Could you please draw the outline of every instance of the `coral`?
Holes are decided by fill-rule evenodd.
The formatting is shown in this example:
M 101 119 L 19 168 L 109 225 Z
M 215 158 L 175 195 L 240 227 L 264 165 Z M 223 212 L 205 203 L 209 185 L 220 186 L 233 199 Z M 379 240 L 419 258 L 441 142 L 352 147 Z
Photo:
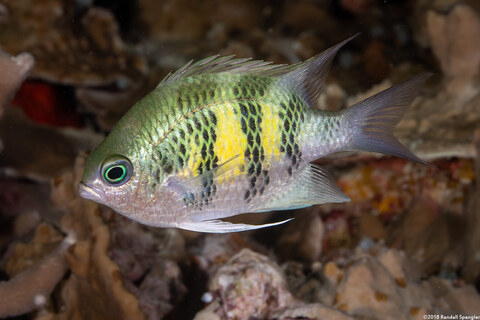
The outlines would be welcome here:
M 243 249 L 215 272 L 210 280 L 209 291 L 212 300 L 210 304 L 196 315 L 195 319 L 249 319 L 253 317 L 261 319 L 289 319 L 293 318 L 312 319 L 324 318 L 344 320 L 353 319 L 342 312 L 320 303 L 305 304 L 294 297 L 288 290 L 284 275 L 276 264 L 271 261 L 266 257 L 248 249 Z
M 400 251 L 376 247 L 377 252 L 375 256 L 361 253 L 354 259 L 353 265 L 346 270 L 338 287 L 336 305 L 341 309 L 345 310 L 351 315 L 368 317 L 372 319 L 407 319 L 411 316 L 420 320 L 424 314 L 449 314 L 453 313 L 464 314 L 472 314 L 479 311 L 470 310 L 471 306 L 479 305 L 480 297 L 471 286 L 460 290 L 453 287 L 448 281 L 432 278 L 427 281 L 420 281 L 420 274 L 418 269 L 412 268 L 414 264 Z M 451 294 L 458 291 L 470 292 L 469 298 L 479 302 L 461 306 L 446 297 Z M 438 285 L 433 285 L 437 281 L 443 282 L 445 292 L 441 293 Z
M 3 251 L 4 248 L 8 246 L 8 244 L 15 240 L 22 238 L 30 234 L 41 221 L 40 214 L 36 211 L 26 211 L 19 214 L 14 217 L 4 218 L 2 230 L 0 234 L 0 251 Z
M 479 75 L 480 65 L 480 18 L 477 12 L 470 6 L 463 4 L 458 4 L 453 7 L 449 13 L 445 14 L 438 13 L 434 11 L 429 11 L 426 16 L 427 30 L 433 51 L 440 63 L 442 70 L 447 77 L 452 78 L 467 78 L 468 80 Z
M 330 306 L 333 304 L 335 293 L 335 286 L 330 284 L 334 282 L 329 281 L 329 277 L 342 277 L 342 271 L 332 262 L 327 263 L 328 267 L 325 265 L 325 275 L 322 271 L 322 263 L 317 261 L 310 264 L 302 264 L 298 262 L 290 260 L 285 262 L 281 266 L 285 276 L 289 289 L 295 297 L 308 304 L 321 303 Z
M 303 276 L 304 285 L 300 285 L 305 268 L 295 271 L 295 266 L 291 264 L 286 270 L 290 277 L 296 273 L 297 285 L 293 285 L 292 279 L 287 284 L 285 277 L 276 264 L 266 257 L 245 248 L 217 270 L 211 278 L 208 293 L 204 295 L 204 301 L 210 304 L 198 313 L 194 319 L 248 319 L 252 317 L 269 320 L 298 318 L 309 319 L 421 319 L 427 314 L 477 314 L 480 300 L 480 296 L 472 286 L 434 277 L 422 280 L 419 264 L 406 256 L 404 252 L 387 248 L 381 245 L 371 243 L 357 248 L 346 260 L 342 258 L 326 263 L 320 268 L 314 267 Z M 313 295 L 306 292 L 310 290 L 318 291 Z M 312 282 L 315 278 L 320 281 Z M 294 295 L 303 299 L 298 300 Z
M 8 55 L 0 50 L 0 69 L 2 73 L 0 77 L 0 117 L 3 113 L 3 109 L 12 97 L 15 92 L 23 81 L 27 76 L 34 64 L 34 59 L 29 53 L 21 53 L 14 57 Z
M 443 170 L 436 172 L 430 168 L 417 166 L 400 159 L 370 159 L 343 173 L 338 182 L 344 191 L 352 200 L 352 205 L 360 207 L 364 210 L 368 210 L 372 214 L 380 216 L 383 220 L 388 220 L 403 213 L 406 209 L 410 208 L 415 199 L 432 200 L 436 205 L 458 213 L 462 212 L 462 204 L 460 200 L 468 199 L 468 187 L 472 185 L 474 176 L 472 161 L 468 159 L 453 160 L 449 162 L 437 162 L 438 166 Z
M 0 118 L 0 137 L 2 138 L 5 148 L 0 159 L 0 166 L 4 168 L 11 168 L 12 171 L 19 175 L 45 181 L 58 176 L 71 169 L 73 163 L 78 153 L 91 149 L 101 141 L 103 135 L 94 132 L 90 129 L 77 130 L 68 128 L 58 129 L 37 124 L 32 123 L 25 118 L 17 108 L 8 108 L 2 118 Z M 35 155 L 34 161 L 32 161 L 32 155 Z
M 294 31 L 299 33 L 306 30 L 312 30 L 317 31 L 330 29 L 335 24 L 325 7 L 326 3 L 306 1 L 287 1 L 282 9 L 283 10 L 281 19 L 283 23 L 287 25 Z M 324 37 L 328 39 L 331 35 L 331 34 Z
M 464 233 L 466 222 L 465 217 L 460 216 L 447 212 L 440 212 L 432 200 L 419 198 L 412 204 L 410 208 L 400 219 L 390 226 L 390 231 L 386 239 L 388 243 L 395 247 L 404 249 L 407 254 L 420 262 L 422 266 L 422 270 L 427 274 L 438 272 L 442 266 L 455 269 L 460 267 L 464 254 L 464 250 L 462 244 L 464 241 Z
M 325 226 L 325 234 L 323 240 L 322 238 L 324 252 L 327 253 L 335 250 L 341 248 L 350 247 L 353 243 L 351 225 L 349 215 L 346 211 L 342 210 L 336 210 L 334 209 L 324 214 L 322 218 Z
M 359 317 L 367 317 L 371 319 L 407 319 L 411 309 L 420 310 L 422 314 L 429 314 L 433 313 L 432 305 L 433 297 L 432 293 L 413 282 L 405 285 L 407 277 L 402 269 L 394 264 L 391 264 L 397 269 L 401 271 L 395 273 L 382 263 L 381 259 L 367 255 L 366 256 L 355 259 L 353 265 L 346 270 L 339 285 L 336 296 L 336 306 L 352 315 Z M 401 259 L 397 259 L 396 263 L 402 263 Z
M 318 208 L 310 208 L 300 211 L 294 220 L 286 226 L 285 230 L 277 241 L 276 245 L 278 254 L 282 259 L 286 260 L 317 261 L 322 252 L 322 243 L 325 232 L 325 228 L 322 222 Z
M 463 245 L 465 252 L 462 271 L 461 275 L 466 281 L 471 282 L 477 281 L 480 276 L 480 260 L 478 255 L 480 246 L 480 233 L 477 231 L 480 230 L 480 149 L 480 129 L 476 129 L 474 138 L 476 151 L 475 166 L 475 189 L 471 198 L 466 208 L 466 222 L 464 232 L 465 245 Z
M 113 236 L 109 251 L 109 255 L 118 265 L 125 278 L 125 285 L 138 299 L 140 309 L 151 319 L 159 319 L 168 314 L 187 292 L 182 280 L 182 272 L 177 262 L 186 260 L 185 240 L 178 229 L 155 229 L 146 227 L 123 217 L 116 217 L 110 228 Z
M 0 68 L 1 72 L 0 79 L 0 117 L 3 115 L 5 106 L 9 103 L 15 92 L 30 72 L 34 64 L 34 59 L 29 53 L 21 53 L 14 57 L 7 54 L 2 51 L 0 45 Z M 4 147 L 2 140 L 0 140 L 0 151 L 1 153 Z M 2 16 L 2 6 L 0 3 L 0 19 Z
M 220 305 L 220 309 L 216 311 L 222 318 L 231 319 L 246 320 L 252 317 L 260 318 L 264 318 L 273 310 L 286 307 L 295 302 L 295 298 L 288 292 L 283 276 L 278 267 L 274 264 L 266 257 L 247 249 L 244 249 L 231 258 L 225 265 L 221 266 L 211 279 L 210 283 L 209 290 L 213 297 L 219 301 Z
M 398 125 L 398 135 L 410 143 L 416 153 L 424 158 L 431 159 L 454 157 L 461 157 L 472 158 L 476 155 L 473 140 L 474 132 L 480 120 L 480 92 L 478 84 L 480 80 L 480 15 L 477 1 L 453 1 L 421 1 L 417 10 L 417 23 L 423 26 L 422 41 L 429 45 L 440 64 L 441 70 L 444 76 L 442 83 L 433 92 L 428 98 L 418 99 L 418 105 L 408 111 L 404 120 Z
M 56 208 L 67 212 L 62 219 L 62 229 L 67 232 L 76 236 L 77 241 L 67 253 L 67 262 L 72 272 L 62 287 L 61 293 L 63 307 L 58 316 L 62 319 L 143 319 L 159 319 L 172 310 L 173 306 L 181 299 L 185 289 L 181 280 L 181 271 L 176 261 L 184 259 L 185 243 L 178 230 L 163 229 L 156 232 L 151 232 L 143 226 L 123 218 L 114 219 L 105 225 L 98 204 L 79 197 L 77 187 L 83 168 L 85 157 L 78 157 L 74 173 L 67 173 L 54 180 L 51 198 Z
M 145 277 L 145 273 L 162 260 L 180 261 L 185 260 L 186 255 L 185 246 L 185 241 L 178 229 L 158 229 L 150 228 L 123 217 L 116 217 L 114 221 L 110 226 L 112 233 L 112 245 L 109 251 L 110 256 L 118 263 L 124 275 L 132 282 L 138 282 L 140 278 Z
M 216 234 L 203 237 L 195 247 L 191 248 L 190 253 L 194 255 L 195 261 L 200 269 L 211 275 L 212 275 L 223 265 L 241 250 L 249 247 L 241 235 L 235 234 Z
M 478 315 L 480 312 L 480 297 L 478 291 L 471 285 L 455 285 L 449 280 L 433 277 L 425 282 L 427 282 L 436 299 L 435 298 L 435 303 L 438 308 L 436 313 L 444 314 Z
M 166 316 L 182 299 L 187 290 L 182 281 L 182 273 L 177 263 L 167 259 L 157 259 L 154 264 L 150 266 L 151 270 L 145 274 L 139 287 L 129 286 L 130 290 L 135 293 L 139 301 L 140 308 L 151 320 L 160 319 Z
M 97 115 L 98 122 L 101 127 L 109 131 L 125 112 L 140 99 L 144 96 L 156 86 L 160 80 L 158 75 L 152 71 L 149 76 L 136 81 L 126 89 L 120 91 L 95 87 L 86 87 L 78 88 L 75 93 L 76 97 L 81 104 L 90 111 Z
M 255 2 L 237 0 L 233 1 L 220 1 L 216 0 L 203 2 L 194 3 L 183 0 L 172 0 L 159 2 L 144 0 L 140 0 L 141 15 L 147 26 L 151 37 L 164 40 L 198 40 L 210 30 L 218 26 L 222 26 L 227 33 L 242 30 L 250 30 L 259 25 L 261 21 L 261 15 Z M 178 19 L 177 16 L 182 16 L 182 19 Z
M 436 277 L 422 278 L 421 267 L 419 263 L 407 256 L 405 252 L 393 249 L 365 240 L 352 252 L 351 251 L 344 257 L 338 256 L 320 267 L 318 262 L 313 263 L 310 268 L 304 267 L 299 269 L 290 263 L 284 269 L 287 273 L 292 294 L 309 304 L 305 305 L 297 304 L 294 308 L 290 307 L 285 310 L 296 309 L 303 312 L 302 316 L 307 319 L 314 318 L 306 310 L 322 310 L 332 312 L 336 311 L 338 317 L 347 317 L 340 310 L 357 319 L 422 319 L 425 314 L 460 314 L 465 315 L 478 314 L 480 296 L 471 285 L 466 285 L 460 281 L 443 279 Z M 284 310 L 277 310 L 272 314 L 278 314 Z
M 64 219 L 64 224 L 74 224 L 77 233 L 82 235 L 81 239 L 70 251 L 67 258 L 72 269 L 72 274 L 64 285 L 61 293 L 65 305 L 63 313 L 67 319 L 91 319 L 120 318 L 143 319 L 145 315 L 139 310 L 136 298 L 124 288 L 122 277 L 117 265 L 107 255 L 110 234 L 107 227 L 102 223 L 98 211 L 92 205 L 78 206 L 83 212 L 82 218 L 84 223 L 83 229 L 78 230 L 79 221 L 68 221 L 68 218 Z
M 477 224 L 476 219 L 466 212 L 474 212 L 472 190 L 475 186 L 475 165 L 471 159 L 455 159 L 434 162 L 439 169 L 437 172 L 429 168 L 419 166 L 397 159 L 371 159 L 344 171 L 338 183 L 352 200 L 347 206 L 334 206 L 324 216 L 325 224 L 328 230 L 324 241 L 327 246 L 325 253 L 333 244 L 326 241 L 344 239 L 342 247 L 349 247 L 364 235 L 374 240 L 385 241 L 390 246 L 404 250 L 408 255 L 417 259 L 422 266 L 422 270 L 427 274 L 435 273 L 445 267 L 459 269 L 469 254 L 465 254 L 466 228 Z M 354 229 L 342 228 L 341 219 L 333 219 L 340 210 L 353 224 Z M 353 239 L 347 240 L 350 235 L 354 235 Z M 470 232 L 469 237 L 474 234 Z
M 96 7 L 76 8 L 76 2 L 65 2 L 58 0 L 50 0 L 39 3 L 31 0 L 11 0 L 3 2 L 8 12 L 8 17 L 0 22 L 0 41 L 3 49 L 11 54 L 17 54 L 24 51 L 32 54 L 36 60 L 36 64 L 32 76 L 62 84 L 97 86 L 122 82 L 124 87 L 132 81 L 143 77 L 147 70 L 146 63 L 141 56 L 127 52 L 124 44 L 120 37 L 117 24 L 113 16 L 110 12 Z
M 0 217 L 1 220 L 0 225 L 0 252 L 10 243 L 16 240 L 29 236 L 41 221 L 43 217 L 49 221 L 55 221 L 55 215 L 48 203 L 44 203 L 50 192 L 49 185 L 45 183 L 36 184 L 29 181 L 18 181 L 17 179 L 4 177 L 0 179 Z
M 9 259 L 6 266 L 6 270 L 12 279 L 5 282 L 0 282 L 0 318 L 23 314 L 34 310 L 43 308 L 48 304 L 50 295 L 64 275 L 67 270 L 67 265 L 65 257 L 67 250 L 72 243 L 73 239 L 67 237 L 59 246 L 58 243 L 62 236 L 49 225 L 43 224 L 38 226 L 35 236 L 29 244 L 18 244 L 13 254 Z M 55 248 L 52 252 L 52 247 Z
M 378 240 L 385 239 L 387 235 L 387 231 L 385 227 L 382 223 L 378 216 L 373 215 L 369 214 L 362 214 L 359 218 L 359 231 L 361 234 L 374 240 Z
M 109 258 L 108 249 L 110 242 L 110 231 L 103 221 L 97 204 L 79 197 L 76 188 L 81 175 L 84 158 L 79 158 L 76 163 L 75 174 L 68 173 L 57 179 L 55 183 L 55 187 L 52 192 L 56 205 L 67 209 L 67 213 L 62 220 L 62 229 L 76 236 L 77 241 L 69 250 L 67 256 L 68 265 L 71 269 L 71 273 L 62 288 L 61 293 L 63 305 L 60 317 L 68 319 L 145 319 L 144 315 L 139 308 L 137 298 L 125 289 L 121 272 L 116 263 Z
M 338 320 L 351 320 L 356 319 L 343 312 L 316 302 L 315 304 L 308 304 L 295 307 L 288 307 L 282 310 L 273 312 L 271 316 L 267 319 L 276 320 L 287 320 L 294 319 L 315 320 L 319 319 Z
M 18 243 L 13 250 L 5 266 L 5 270 L 9 275 L 11 277 L 15 276 L 38 263 L 43 257 L 53 252 L 60 242 L 62 241 L 63 237 L 58 231 L 48 224 L 42 223 L 36 229 L 33 239 L 28 244 Z

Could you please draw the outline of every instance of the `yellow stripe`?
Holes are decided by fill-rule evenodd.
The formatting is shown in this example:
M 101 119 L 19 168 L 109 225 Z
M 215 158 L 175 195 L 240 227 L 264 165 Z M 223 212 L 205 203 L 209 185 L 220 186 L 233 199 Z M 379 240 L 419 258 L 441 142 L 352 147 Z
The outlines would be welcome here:
M 247 140 L 245 135 L 242 131 L 240 121 L 241 117 L 239 109 L 237 104 L 230 102 L 226 102 L 215 106 L 212 110 L 215 114 L 217 119 L 216 136 L 216 141 L 214 147 L 214 152 L 218 159 L 217 164 L 221 165 L 228 162 L 228 168 L 233 168 L 226 177 L 232 178 L 244 173 L 245 169 L 245 160 L 244 155 L 247 148 Z M 271 162 L 280 158 L 281 132 L 281 121 L 278 116 L 278 108 L 272 105 L 262 104 L 261 141 L 265 156 L 264 167 L 267 168 Z M 187 148 L 189 155 L 185 168 L 179 175 L 186 176 L 196 175 L 199 167 L 204 159 L 201 158 L 201 148 L 194 142 L 194 135 L 191 135 Z M 234 110 L 237 111 L 236 115 Z
M 186 146 L 187 152 L 187 161 L 184 167 L 184 169 L 177 173 L 179 177 L 190 178 L 194 176 L 197 176 L 198 170 L 203 160 L 201 157 L 201 148 L 195 143 L 194 134 L 190 134 L 188 142 Z
M 196 176 L 199 168 L 203 160 L 201 156 L 201 150 L 200 146 L 195 143 L 194 135 L 193 133 L 190 137 L 189 145 L 188 146 L 190 155 L 189 155 L 186 167 L 187 171 L 188 170 Z
M 232 162 L 228 164 L 234 168 L 230 176 L 234 177 L 242 173 L 241 168 L 244 163 L 244 154 L 247 147 L 247 140 L 241 129 L 240 118 L 239 113 L 235 114 L 234 109 L 238 110 L 237 106 L 227 102 L 227 103 L 217 105 L 215 111 L 217 122 L 216 134 L 217 138 L 214 147 L 215 154 L 218 158 L 218 164 L 220 165 L 228 161 Z
M 270 165 L 270 161 L 278 159 L 280 156 L 280 148 L 281 131 L 280 133 L 281 124 L 280 120 L 278 116 L 278 109 L 274 106 L 262 103 L 262 105 L 261 140 L 262 145 L 265 155 L 265 163 L 267 166 Z

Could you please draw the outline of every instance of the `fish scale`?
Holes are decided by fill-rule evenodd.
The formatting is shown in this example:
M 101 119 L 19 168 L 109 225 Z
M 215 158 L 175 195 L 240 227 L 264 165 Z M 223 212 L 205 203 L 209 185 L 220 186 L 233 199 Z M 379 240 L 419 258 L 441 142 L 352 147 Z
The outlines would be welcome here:
M 281 133 L 281 143 L 280 151 L 285 152 L 287 156 L 291 161 L 291 165 L 288 166 L 287 171 L 289 175 L 292 175 L 294 169 L 298 168 L 302 160 L 302 153 L 299 144 L 297 143 L 298 137 L 297 138 L 298 131 L 305 118 L 305 111 L 306 107 L 301 104 L 299 99 L 294 95 L 289 101 L 280 103 L 281 109 L 279 116 L 283 123 L 283 129 Z
M 254 97 L 255 78 L 249 77 L 248 82 L 244 78 L 239 79 L 231 91 L 235 98 L 242 94 L 242 99 L 228 104 L 227 108 L 232 108 L 234 116 L 230 121 L 236 121 L 240 126 L 242 132 L 234 131 L 230 134 L 245 136 L 246 143 L 245 147 L 238 150 L 238 154 L 244 156 L 238 174 L 246 174 L 250 184 L 245 186 L 244 199 L 248 204 L 256 195 L 262 195 L 269 182 L 268 169 L 269 163 L 275 155 L 269 154 L 265 158 L 264 142 L 261 137 L 263 112 L 262 103 L 255 102 Z M 192 115 L 191 119 L 186 118 L 192 129 L 189 133 L 193 137 L 190 142 L 195 147 L 187 148 L 180 148 L 185 144 L 176 137 L 183 131 L 179 126 L 168 135 L 173 138 L 166 138 L 164 142 L 171 147 L 167 148 L 170 158 L 177 159 L 175 172 L 182 172 L 182 176 L 188 177 L 195 174 L 201 174 L 216 167 L 219 158 L 228 162 L 228 156 L 224 156 L 221 152 L 217 155 L 212 147 L 215 142 L 217 135 L 216 127 L 209 125 L 215 123 L 215 113 L 220 111 L 225 102 L 221 101 Z M 295 95 L 285 103 L 281 103 L 277 113 L 282 121 L 276 130 L 271 130 L 270 134 L 282 134 L 282 145 L 272 146 L 279 149 L 276 159 L 283 153 L 287 155 L 291 162 L 287 169 L 288 174 L 292 176 L 292 169 L 298 168 L 301 161 L 301 152 L 296 139 L 297 130 L 304 113 L 300 101 Z M 189 205 L 200 207 L 202 203 L 211 201 L 213 181 L 213 176 L 201 182 L 206 190 L 201 190 L 196 194 L 189 193 L 184 195 L 184 201 Z M 260 93 L 264 96 L 266 80 L 258 78 L 262 89 Z M 197 104 L 200 99 L 191 98 L 183 100 L 195 101 Z M 202 98 L 206 95 L 200 91 L 195 93 Z M 187 155 L 182 150 L 195 150 Z M 231 140 L 230 136 L 223 136 L 223 140 Z M 275 105 L 267 108 L 276 109 Z
M 245 187 L 247 189 L 244 193 L 244 200 L 250 202 L 257 192 L 257 179 L 259 178 L 262 171 L 262 163 L 265 158 L 264 149 L 262 145 L 261 132 L 262 131 L 261 124 L 263 115 L 261 105 L 253 102 L 240 101 L 238 104 L 240 111 L 240 119 L 242 131 L 247 140 L 247 145 L 243 155 L 245 158 L 245 165 L 250 185 Z M 264 176 L 266 176 L 268 172 L 264 171 Z
M 345 202 L 349 200 L 338 187 L 328 172 L 310 162 L 331 153 L 348 150 L 365 150 L 395 155 L 425 164 L 397 141 L 391 132 L 429 75 L 420 75 L 338 112 L 328 112 L 315 109 L 328 69 L 335 54 L 350 38 L 341 43 L 302 63 L 286 66 L 229 57 L 210 57 L 194 64 L 190 63 L 168 76 L 149 94 L 134 105 L 118 123 L 106 139 L 90 154 L 79 188 L 82 196 L 110 206 L 118 212 L 147 225 L 162 227 L 174 227 L 201 232 L 228 232 L 249 230 L 276 225 L 283 222 L 256 226 L 230 223 L 220 219 L 247 212 L 259 212 L 300 208 L 323 203 Z

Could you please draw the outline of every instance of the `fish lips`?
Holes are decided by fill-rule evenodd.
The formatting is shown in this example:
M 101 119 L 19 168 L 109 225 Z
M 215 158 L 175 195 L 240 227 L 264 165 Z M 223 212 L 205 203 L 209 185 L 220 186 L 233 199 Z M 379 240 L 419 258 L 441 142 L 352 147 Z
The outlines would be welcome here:
M 91 200 L 96 201 L 98 201 L 102 199 L 101 194 L 100 196 L 99 192 L 88 186 L 82 182 L 80 182 L 78 186 L 79 188 L 79 193 L 81 197 Z

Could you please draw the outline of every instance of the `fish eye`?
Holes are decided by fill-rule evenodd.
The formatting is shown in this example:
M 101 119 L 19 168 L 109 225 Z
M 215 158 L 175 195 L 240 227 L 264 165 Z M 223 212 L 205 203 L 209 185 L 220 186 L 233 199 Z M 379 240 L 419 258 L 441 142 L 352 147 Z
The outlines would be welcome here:
M 133 172 L 133 167 L 131 163 L 127 159 L 122 157 L 116 156 L 117 157 L 107 159 L 102 167 L 102 177 L 105 182 L 111 185 L 115 185 L 116 186 L 121 185 L 128 181 L 131 177 Z

